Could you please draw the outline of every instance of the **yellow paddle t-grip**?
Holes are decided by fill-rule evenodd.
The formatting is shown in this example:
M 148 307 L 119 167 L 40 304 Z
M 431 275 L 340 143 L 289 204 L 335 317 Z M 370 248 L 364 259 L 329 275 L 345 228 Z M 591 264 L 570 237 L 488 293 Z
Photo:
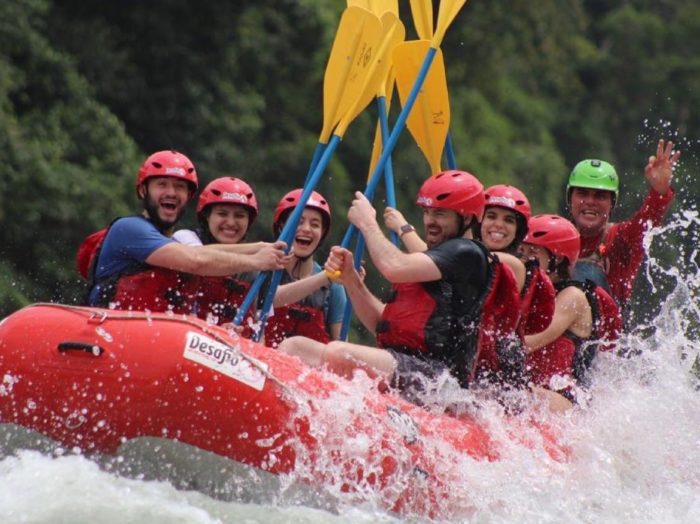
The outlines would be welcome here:
M 339 271 L 333 271 L 325 270 L 325 273 L 328 279 L 332 282 L 339 282 L 340 279 L 342 275 L 342 272 L 338 270 Z

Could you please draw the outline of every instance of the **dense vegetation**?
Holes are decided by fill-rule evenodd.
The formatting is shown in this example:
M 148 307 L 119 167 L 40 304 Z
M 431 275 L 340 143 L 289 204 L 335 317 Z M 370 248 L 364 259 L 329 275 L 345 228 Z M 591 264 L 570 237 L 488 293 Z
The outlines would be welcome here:
M 97 0 L 3 0 L 0 9 L 0 315 L 37 300 L 78 301 L 84 288 L 73 266 L 76 248 L 85 235 L 107 224 L 113 217 L 138 210 L 133 188 L 135 172 L 145 155 L 157 149 L 177 148 L 195 160 L 203 183 L 223 174 L 238 174 L 253 184 L 264 211 L 251 238 L 270 238 L 271 207 L 284 192 L 302 183 L 321 127 L 323 71 L 343 3 L 339 0 L 216 0 L 167 0 L 105 2 Z M 692 0 L 654 2 L 647 0 L 546 0 L 526 2 L 472 0 L 458 16 L 443 42 L 452 111 L 452 129 L 459 165 L 477 174 L 487 184 L 511 181 L 529 193 L 536 211 L 564 211 L 563 190 L 570 167 L 583 157 L 598 156 L 614 162 L 623 179 L 623 193 L 616 217 L 625 217 L 640 204 L 646 189 L 642 166 L 661 135 L 681 142 L 685 160 L 676 175 L 680 195 L 673 209 L 686 208 L 698 200 L 700 189 L 695 181 L 697 141 L 682 138 L 700 128 L 700 5 Z M 346 226 L 344 214 L 352 190 L 364 187 L 376 113 L 371 108 L 353 123 L 320 188 L 333 203 L 335 227 L 331 238 L 338 241 Z M 417 221 L 412 198 L 428 167 L 407 133 L 393 156 L 400 207 Z M 408 38 L 416 38 L 407 2 L 400 2 Z M 675 246 L 666 246 L 666 258 L 675 256 Z

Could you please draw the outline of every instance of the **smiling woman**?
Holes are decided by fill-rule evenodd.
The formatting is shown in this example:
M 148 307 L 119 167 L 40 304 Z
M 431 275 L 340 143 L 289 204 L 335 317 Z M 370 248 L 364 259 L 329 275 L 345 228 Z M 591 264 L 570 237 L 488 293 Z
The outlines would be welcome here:
M 331 223 L 331 211 L 327 201 L 320 193 L 313 191 L 306 204 L 295 233 L 291 247 L 294 256 L 287 265 L 281 280 L 284 285 L 280 288 L 275 296 L 275 311 L 266 324 L 265 339 L 268 345 L 275 347 L 283 340 L 292 336 L 301 335 L 323 342 L 339 338 L 343 314 L 347 299 L 343 287 L 339 284 L 331 282 L 319 264 L 312 257 L 329 232 Z M 273 219 L 274 234 L 279 235 L 291 213 L 296 207 L 302 194 L 302 189 L 296 189 L 284 195 L 277 205 Z M 295 288 L 301 291 L 301 295 L 291 296 L 286 293 Z
M 201 192 L 197 206 L 197 217 L 199 224 L 198 230 L 179 230 L 172 237 L 179 242 L 190 245 L 231 245 L 241 243 L 245 238 L 250 227 L 258 215 L 258 206 L 255 194 L 250 185 L 241 179 L 233 177 L 221 177 L 210 182 Z M 256 272 L 247 272 L 233 275 L 214 277 L 200 277 L 199 289 L 196 312 L 199 317 L 220 325 L 231 322 L 257 274 Z M 250 328 L 246 328 L 244 334 L 251 336 Z M 252 309 L 248 313 L 251 319 L 255 316 Z

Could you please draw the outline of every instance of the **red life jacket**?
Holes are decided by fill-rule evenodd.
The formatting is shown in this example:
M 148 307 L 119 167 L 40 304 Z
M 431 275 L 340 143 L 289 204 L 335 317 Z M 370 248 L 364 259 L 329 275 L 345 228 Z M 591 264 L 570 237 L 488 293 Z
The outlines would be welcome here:
M 197 301 L 197 317 L 222 325 L 225 323 L 232 322 L 251 285 L 250 281 L 228 277 L 199 277 L 199 287 Z M 253 304 L 241 325 L 245 328 L 241 335 L 249 339 L 252 335 L 252 330 L 247 321 L 255 318 L 255 309 Z
M 105 281 L 101 282 L 102 289 L 100 307 L 109 307 L 114 309 L 135 310 L 147 310 L 155 312 L 162 312 L 171 311 L 178 314 L 192 314 L 199 290 L 199 276 L 179 272 L 164 268 L 144 265 L 142 269 L 130 274 L 122 274 L 117 278 L 113 277 L 107 281 L 115 280 L 114 284 L 105 286 Z
M 588 384 L 588 372 L 598 351 L 608 351 L 614 349 L 614 343 L 619 337 L 622 327 L 622 321 L 617 304 L 605 290 L 591 282 L 567 281 L 557 286 L 558 292 L 570 286 L 575 286 L 584 291 L 591 310 L 593 324 L 590 336 L 584 339 L 567 331 L 552 343 L 529 354 L 527 358 L 527 364 L 530 369 L 533 383 L 548 387 L 553 376 L 558 375 L 571 378 L 584 387 Z
M 129 271 L 111 276 L 98 282 L 95 279 L 97 264 L 104 240 L 116 218 L 108 227 L 89 235 L 80 246 L 76 260 L 79 272 L 89 280 L 90 288 L 99 283 L 101 291 L 95 303 L 89 304 L 94 306 L 128 310 L 147 310 L 155 312 L 172 311 L 179 314 L 188 314 L 192 312 L 199 289 L 199 277 L 164 268 L 141 264 Z
M 455 315 L 457 301 L 462 299 L 454 294 L 452 285 L 443 280 L 431 282 L 394 284 L 393 295 L 384 308 L 381 319 L 376 328 L 378 346 L 425 358 L 430 358 L 446 363 L 463 386 L 467 387 L 473 379 L 478 350 L 477 338 L 482 306 L 486 294 L 485 290 L 467 313 L 462 318 Z
M 599 245 L 586 257 L 579 256 L 572 272 L 572 280 L 576 280 L 582 282 L 589 280 L 601 287 L 609 293 L 610 289 L 608 279 L 608 275 L 610 268 L 610 261 L 607 255 L 607 246 L 612 245 L 618 231 L 618 224 L 606 224 Z
M 281 341 L 292 336 L 304 336 L 323 343 L 327 343 L 331 340 L 326 321 L 325 312 L 329 306 L 331 287 L 323 286 L 296 303 L 274 308 L 274 315 L 270 316 L 265 326 L 265 344 L 271 347 L 277 347 Z M 298 281 L 285 270 L 281 279 L 281 284 L 285 284 Z
M 518 330 L 521 336 L 543 332 L 550 324 L 554 313 L 556 292 L 554 286 L 548 276 L 539 266 L 537 260 L 531 259 L 526 262 L 526 279 L 521 294 L 521 318 Z
M 283 340 L 292 336 L 304 336 L 323 343 L 329 343 L 331 339 L 326 327 L 324 310 L 297 303 L 275 308 L 273 316 L 269 317 L 265 327 L 265 344 L 270 347 L 276 348 Z
M 509 383 L 522 383 L 525 368 L 525 357 L 521 340 L 517 334 L 517 327 L 520 320 L 520 296 L 516 277 L 509 266 L 500 262 L 495 254 L 490 254 L 491 275 L 487 293 L 483 306 L 479 336 L 479 351 L 476 368 L 478 377 L 490 381 L 505 381 Z

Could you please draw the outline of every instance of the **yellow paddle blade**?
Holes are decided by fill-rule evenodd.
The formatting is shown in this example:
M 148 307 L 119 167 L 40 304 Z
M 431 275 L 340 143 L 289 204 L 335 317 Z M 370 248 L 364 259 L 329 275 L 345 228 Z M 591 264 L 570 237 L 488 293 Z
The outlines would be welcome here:
M 437 25 L 431 41 L 431 47 L 438 49 L 447 29 L 466 2 L 466 0 L 442 0 L 439 8 Z
M 354 90 L 357 95 L 354 102 L 345 109 L 344 105 L 339 113 L 343 115 L 334 132 L 337 136 L 342 137 L 349 124 L 369 103 L 375 97 L 381 83 L 385 81 L 387 70 L 386 63 L 390 61 L 392 50 L 396 45 L 397 39 L 403 40 L 404 28 L 396 16 L 387 12 L 383 17 L 387 17 L 385 26 L 377 19 L 377 28 L 366 24 L 365 35 L 366 46 L 359 56 L 356 78 L 351 75 L 348 82 L 359 88 Z M 388 17 L 394 17 L 393 21 L 389 22 Z
M 350 6 L 356 6 L 361 7 L 381 17 L 382 14 L 386 12 L 390 12 L 398 16 L 398 0 L 348 0 L 347 5 Z
M 410 4 L 413 20 L 419 39 L 426 40 L 432 39 L 433 35 L 433 13 L 432 0 L 410 0 Z
M 326 68 L 324 78 L 324 87 L 323 124 L 319 142 L 325 144 L 327 143 L 333 130 L 342 116 L 341 108 L 349 105 L 356 94 L 348 88 L 348 80 L 350 76 L 358 54 L 363 48 L 363 30 L 366 24 L 378 26 L 380 21 L 368 11 L 359 7 L 348 7 L 342 14 Z
M 431 175 L 441 171 L 441 160 L 450 122 L 450 111 L 444 62 L 441 50 L 438 48 L 433 62 L 406 122 L 408 128 L 431 167 Z M 399 95 L 402 105 L 406 102 L 422 64 L 423 59 L 431 44 L 427 39 L 401 43 L 394 49 L 393 60 Z
M 386 11 L 381 17 L 382 28 L 383 34 L 383 38 L 389 39 L 388 45 L 384 49 L 383 55 L 377 57 L 380 62 L 378 66 L 378 74 L 382 79 L 378 87 L 377 96 L 381 96 L 385 93 L 386 87 L 386 83 L 392 63 L 392 52 L 395 47 L 405 39 L 405 29 L 397 15 Z

